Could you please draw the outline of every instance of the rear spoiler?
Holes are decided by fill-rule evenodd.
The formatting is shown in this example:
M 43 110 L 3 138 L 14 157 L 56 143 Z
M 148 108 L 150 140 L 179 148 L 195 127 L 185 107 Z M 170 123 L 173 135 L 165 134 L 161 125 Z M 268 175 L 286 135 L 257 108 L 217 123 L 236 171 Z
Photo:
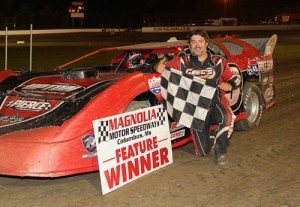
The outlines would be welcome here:
M 276 33 L 269 38 L 258 38 L 244 39 L 240 39 L 250 44 L 256 48 L 260 51 L 261 55 L 267 56 L 268 55 L 272 55 L 273 52 L 277 42 L 277 38 L 278 40 Z
M 275 33 L 268 41 L 266 44 L 265 51 L 264 50 L 264 55 L 272 55 L 273 52 L 277 42 L 277 36 Z

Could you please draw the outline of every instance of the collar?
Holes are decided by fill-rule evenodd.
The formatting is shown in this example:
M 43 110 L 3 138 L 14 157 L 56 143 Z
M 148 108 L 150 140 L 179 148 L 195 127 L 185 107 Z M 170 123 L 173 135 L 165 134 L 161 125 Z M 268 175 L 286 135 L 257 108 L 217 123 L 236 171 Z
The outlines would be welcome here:
M 195 55 L 190 54 L 190 61 L 196 63 L 201 63 L 203 66 L 203 64 L 207 64 L 212 67 L 216 66 L 215 65 L 214 61 L 213 61 L 211 52 L 209 51 L 207 51 L 208 56 L 207 57 L 203 62 L 201 62 L 198 60 L 198 56 L 193 56 Z

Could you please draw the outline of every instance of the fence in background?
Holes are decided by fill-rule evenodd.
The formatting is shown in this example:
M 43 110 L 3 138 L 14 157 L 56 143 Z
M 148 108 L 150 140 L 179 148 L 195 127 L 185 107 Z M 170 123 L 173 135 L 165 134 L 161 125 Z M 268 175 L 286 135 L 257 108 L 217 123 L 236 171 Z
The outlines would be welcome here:
M 184 32 L 196 29 L 202 28 L 208 31 L 265 31 L 272 30 L 276 31 L 295 30 L 300 30 L 300 25 L 246 25 L 242 26 L 181 26 L 159 27 L 143 27 L 132 31 L 139 32 Z M 60 29 L 38 30 L 32 30 L 32 34 L 49 34 L 70 33 L 79 33 L 86 32 L 84 33 L 95 32 L 125 32 L 130 30 L 124 28 L 98 28 L 94 29 Z M 31 30 L 11 30 L 7 32 L 10 35 L 29 35 Z M 4 31 L 0 31 L 0 35 L 4 35 L 7 33 Z

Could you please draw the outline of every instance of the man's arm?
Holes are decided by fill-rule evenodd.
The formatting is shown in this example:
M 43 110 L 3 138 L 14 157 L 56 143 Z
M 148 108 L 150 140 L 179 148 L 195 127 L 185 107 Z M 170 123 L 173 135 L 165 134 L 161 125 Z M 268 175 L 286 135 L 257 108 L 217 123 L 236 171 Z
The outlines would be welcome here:
M 219 86 L 220 89 L 226 91 L 230 91 L 235 89 L 239 87 L 241 81 L 237 75 L 236 75 L 230 70 L 228 65 L 226 61 L 224 61 L 225 68 L 224 69 L 222 76 L 223 82 Z
M 166 59 L 164 58 L 158 63 L 154 66 L 154 70 L 159 73 L 162 73 L 166 68 L 167 67 L 179 70 L 181 70 L 181 68 L 180 57 L 177 57 L 173 59 L 167 62 L 166 63 Z

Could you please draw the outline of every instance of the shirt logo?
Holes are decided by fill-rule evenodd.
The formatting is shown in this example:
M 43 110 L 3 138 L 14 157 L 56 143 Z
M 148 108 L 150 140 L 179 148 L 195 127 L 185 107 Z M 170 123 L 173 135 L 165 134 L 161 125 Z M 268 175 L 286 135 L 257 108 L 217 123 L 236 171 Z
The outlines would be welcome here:
M 187 69 L 186 72 L 188 74 L 196 76 L 203 79 L 214 79 L 216 75 L 215 69 L 213 68 L 197 69 L 189 68 L 191 69 Z

